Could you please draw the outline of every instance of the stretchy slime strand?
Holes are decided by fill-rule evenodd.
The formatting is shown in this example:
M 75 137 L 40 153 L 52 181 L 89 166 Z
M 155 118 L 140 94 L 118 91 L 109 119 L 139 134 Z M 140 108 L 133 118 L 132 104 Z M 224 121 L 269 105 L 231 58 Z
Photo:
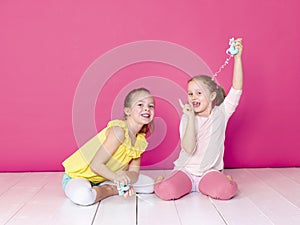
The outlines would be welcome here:
M 215 80 L 217 76 L 228 64 L 230 60 L 233 56 L 234 55 L 238 53 L 239 51 L 239 50 L 235 48 L 235 43 L 234 38 L 231 38 L 229 41 L 229 45 L 230 47 L 226 50 L 226 54 L 230 56 L 225 60 L 225 62 L 220 67 L 218 71 L 214 73 L 213 78 L 212 76 L 212 80 Z

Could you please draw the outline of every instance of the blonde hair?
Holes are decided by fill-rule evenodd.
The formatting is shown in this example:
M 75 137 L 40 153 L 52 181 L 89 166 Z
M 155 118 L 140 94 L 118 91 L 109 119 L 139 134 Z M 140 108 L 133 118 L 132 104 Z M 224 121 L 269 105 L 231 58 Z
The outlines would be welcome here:
M 134 103 L 133 101 L 134 97 L 137 93 L 144 92 L 150 95 L 151 95 L 151 92 L 147 89 L 143 87 L 135 89 L 134 89 L 129 92 L 125 98 L 124 103 L 124 108 L 128 108 L 132 107 L 133 103 Z M 149 136 L 153 131 L 154 129 L 154 124 L 153 120 L 148 124 L 144 124 L 140 131 L 137 133 L 143 133 Z M 126 120 L 128 116 L 124 111 L 124 120 Z
M 213 79 L 212 77 L 205 75 L 197 75 L 199 76 L 195 76 L 188 81 L 188 83 L 192 81 L 200 81 L 207 87 L 210 92 L 211 93 L 215 92 L 216 94 L 216 96 L 213 102 L 213 106 L 217 105 L 218 106 L 223 102 L 226 96 L 226 94 L 222 86 L 218 85 Z

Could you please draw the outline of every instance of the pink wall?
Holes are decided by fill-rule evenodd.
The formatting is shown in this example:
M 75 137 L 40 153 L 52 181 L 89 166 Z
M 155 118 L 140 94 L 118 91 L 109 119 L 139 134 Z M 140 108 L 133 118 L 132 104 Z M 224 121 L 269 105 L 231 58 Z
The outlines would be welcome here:
M 226 58 L 225 52 L 229 37 L 244 37 L 244 65 L 245 81 L 244 92 L 238 109 L 228 126 L 225 160 L 226 167 L 257 167 L 300 166 L 300 127 L 295 116 L 300 114 L 300 99 L 297 95 L 300 83 L 300 34 L 299 30 L 300 24 L 299 4 L 297 0 L 281 1 L 241 1 L 237 0 L 225 1 L 214 0 L 164 1 L 157 0 L 109 1 L 40 1 L 36 0 L 22 1 L 0 1 L 0 98 L 1 102 L 0 119 L 1 128 L 0 171 L 29 171 L 62 170 L 61 162 L 81 144 L 103 127 L 109 119 L 119 117 L 124 94 L 131 88 L 142 85 L 148 87 L 157 98 L 156 123 L 156 132 L 150 140 L 150 146 L 143 159 L 143 168 L 169 168 L 178 153 L 178 126 L 180 114 L 177 102 L 177 97 L 184 97 L 184 90 L 188 77 L 201 72 L 211 73 L 216 71 Z M 228 91 L 230 86 L 232 63 L 221 72 L 218 79 Z

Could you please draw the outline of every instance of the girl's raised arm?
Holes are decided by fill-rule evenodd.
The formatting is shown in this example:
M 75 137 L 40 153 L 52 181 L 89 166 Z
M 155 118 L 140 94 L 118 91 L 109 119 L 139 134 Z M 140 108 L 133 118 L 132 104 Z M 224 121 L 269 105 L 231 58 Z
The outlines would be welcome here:
M 240 51 L 235 55 L 234 56 L 234 67 L 233 74 L 232 87 L 237 90 L 242 90 L 243 84 L 243 76 L 242 59 L 242 53 L 243 49 L 242 42 L 242 38 L 239 38 L 235 40 L 235 48 L 236 48 Z

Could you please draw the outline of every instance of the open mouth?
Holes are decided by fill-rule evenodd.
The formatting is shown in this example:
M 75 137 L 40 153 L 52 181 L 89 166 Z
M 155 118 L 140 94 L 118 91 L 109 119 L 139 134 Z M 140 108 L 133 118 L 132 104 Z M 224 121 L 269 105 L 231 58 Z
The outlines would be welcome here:
M 150 118 L 150 114 L 148 113 L 144 113 L 140 115 L 144 118 L 148 118 L 146 119 Z
M 194 108 L 198 108 L 200 106 L 200 102 L 192 102 L 192 104 Z

